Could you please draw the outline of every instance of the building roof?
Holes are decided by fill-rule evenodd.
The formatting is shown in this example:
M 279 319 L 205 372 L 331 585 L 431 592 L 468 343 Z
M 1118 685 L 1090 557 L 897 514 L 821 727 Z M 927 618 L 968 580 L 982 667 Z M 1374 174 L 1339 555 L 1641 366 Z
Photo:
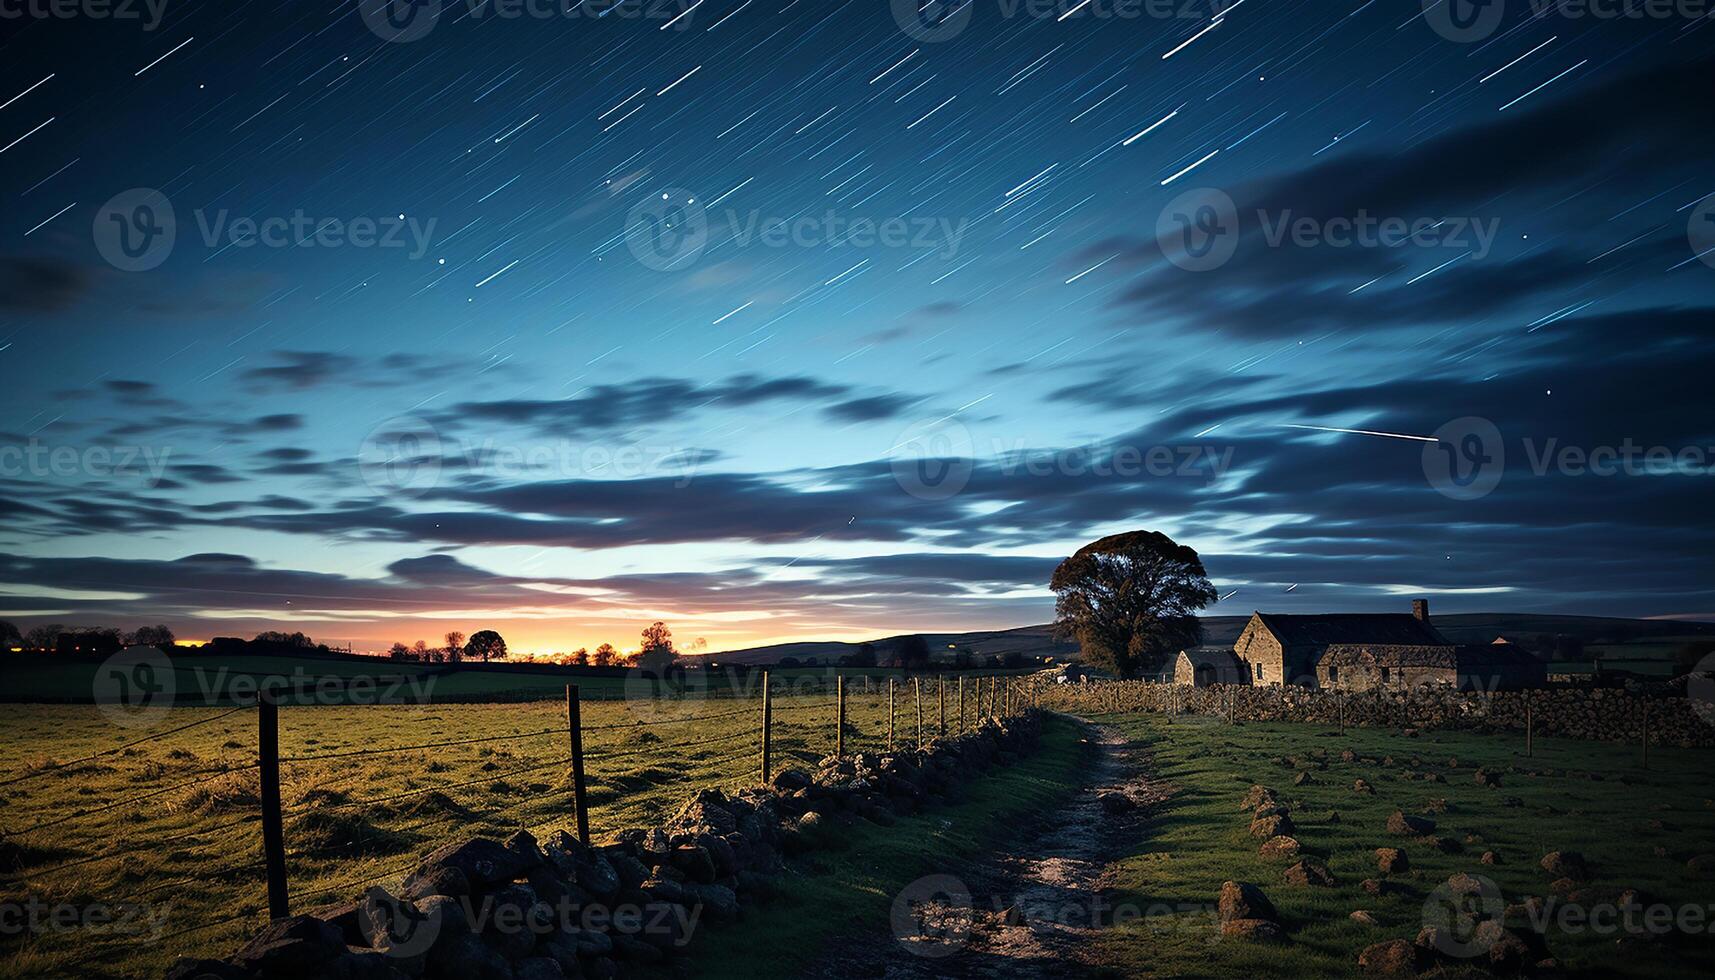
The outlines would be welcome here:
M 1453 646 L 1450 642 L 1431 625 L 1410 614 L 1332 614 L 1310 615 L 1268 614 L 1257 612 L 1257 616 L 1283 646 L 1325 646 L 1339 644 L 1418 646 Z
M 1492 644 L 1462 645 L 1457 648 L 1458 661 L 1461 668 L 1472 667 L 1534 667 L 1542 665 L 1542 661 L 1522 648 L 1510 643 L 1490 643 Z
M 1206 665 L 1218 668 L 1238 670 L 1241 662 L 1231 648 L 1215 647 L 1201 647 L 1181 651 L 1179 656 L 1186 659 L 1193 667 Z

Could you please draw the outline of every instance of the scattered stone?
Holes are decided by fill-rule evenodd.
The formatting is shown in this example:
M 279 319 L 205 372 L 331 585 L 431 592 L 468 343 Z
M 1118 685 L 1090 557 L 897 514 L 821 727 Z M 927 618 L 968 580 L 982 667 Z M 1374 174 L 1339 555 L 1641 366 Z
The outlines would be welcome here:
M 1259 847 L 1259 856 L 1272 859 L 1296 857 L 1301 849 L 1301 844 L 1296 838 L 1288 836 L 1276 836 L 1268 839 Z
M 1582 855 L 1575 851 L 1553 851 L 1543 857 L 1539 865 L 1543 870 L 1558 878 L 1568 878 L 1580 882 L 1589 881 L 1589 871 Z
M 1294 786 L 1302 786 L 1312 783 L 1313 779 L 1308 771 L 1300 771 L 1293 779 Z
M 1284 814 L 1257 817 L 1251 822 L 1249 830 L 1251 836 L 1264 839 L 1272 838 L 1278 836 L 1291 836 L 1296 829 L 1290 817 Z
M 1487 850 L 1481 855 L 1480 860 L 1483 865 L 1495 866 L 1502 863 L 1501 859 L 1497 852 L 1491 850 Z
M 1111 815 L 1120 815 L 1136 809 L 1136 803 L 1123 793 L 1113 792 L 1105 792 L 1098 797 L 1098 801 L 1105 812 Z
M 1337 884 L 1335 877 L 1320 860 L 1312 858 L 1302 858 L 1283 872 L 1283 879 L 1287 884 L 1306 886 L 1331 887 Z
M 1375 850 L 1379 870 L 1384 874 L 1399 874 L 1410 870 L 1410 864 L 1406 852 L 1396 848 L 1382 847 Z
M 1349 915 L 1350 919 L 1362 925 L 1373 927 L 1379 926 L 1379 922 L 1372 913 L 1366 910 L 1354 910 Z
M 1402 939 L 1394 939 L 1370 945 L 1361 951 L 1358 957 L 1358 965 L 1361 971 L 1369 975 L 1388 976 L 1411 976 L 1416 974 L 1424 959 L 1421 950 L 1410 942 Z
M 1217 904 L 1218 916 L 1222 922 L 1238 920 L 1262 920 L 1273 921 L 1278 919 L 1278 914 L 1272 904 L 1263 892 L 1253 884 L 1229 880 L 1221 886 Z
M 1688 871 L 1698 874 L 1704 874 L 1715 873 L 1715 854 L 1701 854 L 1688 859 L 1685 866 Z
M 1405 815 L 1402 811 L 1396 810 L 1388 817 L 1386 827 L 1389 832 L 1397 835 L 1414 836 L 1424 836 L 1433 834 L 1436 828 L 1436 823 L 1432 819 Z
M 1354 781 L 1353 788 L 1354 792 L 1366 795 L 1374 795 L 1375 791 L 1372 785 L 1366 779 L 1359 778 Z
M 1480 767 L 1474 774 L 1474 781 L 1477 785 L 1492 788 L 1498 788 L 1501 784 L 1501 779 L 1499 774 Z
M 1373 896 L 1382 897 L 1393 894 L 1399 894 L 1407 891 L 1402 885 L 1380 879 L 1371 878 L 1363 880 L 1360 884 L 1361 889 L 1366 893 Z

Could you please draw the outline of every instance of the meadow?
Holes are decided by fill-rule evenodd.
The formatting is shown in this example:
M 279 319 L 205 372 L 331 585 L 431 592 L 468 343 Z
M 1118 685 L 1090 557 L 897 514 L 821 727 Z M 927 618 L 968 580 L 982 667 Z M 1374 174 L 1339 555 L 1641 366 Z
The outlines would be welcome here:
M 1688 871 L 1687 860 L 1715 849 L 1715 763 L 1705 751 L 1653 748 L 1646 772 L 1637 746 L 1538 738 L 1528 759 L 1520 737 L 1427 731 L 1412 737 L 1395 731 L 1274 723 L 1225 725 L 1211 720 L 1128 714 L 1092 718 L 1119 731 L 1143 754 L 1172 795 L 1151 814 L 1145 834 L 1109 868 L 1114 902 L 1146 913 L 1104 932 L 1098 958 L 1121 976 L 1334 976 L 1355 974 L 1357 952 L 1375 942 L 1416 937 L 1435 889 L 1458 871 L 1491 878 L 1509 905 L 1550 895 L 1551 878 L 1538 864 L 1552 850 L 1581 851 L 1594 879 L 1577 902 L 1591 909 L 1635 888 L 1652 904 L 1699 911 L 1706 931 L 1715 909 L 1715 871 Z M 1549 950 L 1572 975 L 1707 976 L 1715 969 L 1715 948 L 1707 933 L 1636 937 L 1555 918 L 1546 932 Z M 1295 859 L 1262 857 L 1241 800 L 1256 783 L 1273 789 L 1288 807 L 1305 854 L 1322 856 L 1337 882 L 1331 887 L 1286 884 L 1282 872 Z M 1277 907 L 1291 938 L 1283 947 L 1220 939 L 1213 931 L 1215 898 L 1227 878 L 1258 884 Z M 1386 829 L 1394 810 L 1433 819 L 1451 854 Z M 1398 847 L 1407 853 L 1411 870 L 1383 876 L 1375 852 L 1378 847 Z M 1361 882 L 1386 878 L 1396 887 L 1384 896 L 1368 894 Z M 1479 767 L 1499 777 L 1497 787 L 1478 784 Z M 1355 909 L 1372 913 L 1373 926 L 1350 918 Z M 1373 796 L 1353 789 L 1359 778 L 1373 786 Z M 1494 851 L 1500 864 L 1481 863 L 1483 852 Z
M 0 712 L 0 795 L 5 849 L 0 903 L 78 912 L 79 923 L 55 923 L 0 938 L 0 975 L 157 976 L 177 955 L 234 948 L 265 922 L 254 708 L 174 708 L 148 733 L 117 728 L 95 705 L 13 705 Z M 354 898 L 369 883 L 391 884 L 417 864 L 415 859 L 450 836 L 571 827 L 568 730 L 563 699 L 523 703 L 330 706 L 284 706 L 279 710 L 283 800 L 292 908 L 300 912 Z M 759 698 L 586 701 L 582 713 L 592 834 L 597 838 L 664 819 L 697 788 L 739 788 L 759 781 Z M 772 716 L 775 768 L 813 764 L 834 747 L 836 710 L 833 696 L 818 684 L 777 685 Z M 884 749 L 887 730 L 885 682 L 849 682 L 846 751 Z M 909 685 L 897 693 L 897 738 L 915 739 L 917 716 Z M 924 682 L 924 716 L 929 736 L 940 728 L 933 681 Z M 957 723 L 956 686 L 948 684 L 947 725 Z M 94 921 L 91 915 L 126 919 L 119 925 Z M 977 717 L 973 693 L 966 717 Z

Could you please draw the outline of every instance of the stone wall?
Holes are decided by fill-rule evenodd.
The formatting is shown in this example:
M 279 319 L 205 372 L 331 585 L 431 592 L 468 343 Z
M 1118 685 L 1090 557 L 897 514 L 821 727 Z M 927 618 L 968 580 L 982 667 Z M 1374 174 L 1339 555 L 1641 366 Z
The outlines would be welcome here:
M 1610 741 L 1640 741 L 1647 705 L 1651 744 L 1690 747 L 1715 747 L 1715 707 L 1680 697 L 1651 697 L 1614 689 L 1556 689 L 1492 692 L 1462 692 L 1443 686 L 1406 690 L 1339 692 L 1293 687 L 1215 685 L 1203 688 L 1143 681 L 1115 681 L 1046 686 L 1040 701 L 1044 707 L 1076 713 L 1146 711 L 1234 717 L 1238 721 L 1287 721 L 1334 725 L 1340 723 L 1343 704 L 1344 722 L 1352 726 L 1525 732 L 1527 702 L 1535 735 Z
M 704 789 L 663 824 L 619 832 L 610 843 L 587 846 L 562 829 L 539 839 L 522 831 L 501 842 L 483 838 L 452 839 L 426 857 L 393 893 L 374 886 L 347 903 L 275 921 L 228 959 L 182 959 L 167 972 L 168 980 L 546 980 L 630 976 L 670 960 L 684 950 L 696 931 L 733 921 L 747 904 L 768 898 L 772 879 L 793 855 L 839 845 L 840 827 L 859 820 L 885 826 L 901 816 L 959 798 L 961 784 L 1036 747 L 1040 715 L 1034 711 L 1002 720 L 988 719 L 975 732 L 931 742 L 922 749 L 824 758 L 816 771 L 789 769 L 776 774 L 770 785 L 729 793 Z

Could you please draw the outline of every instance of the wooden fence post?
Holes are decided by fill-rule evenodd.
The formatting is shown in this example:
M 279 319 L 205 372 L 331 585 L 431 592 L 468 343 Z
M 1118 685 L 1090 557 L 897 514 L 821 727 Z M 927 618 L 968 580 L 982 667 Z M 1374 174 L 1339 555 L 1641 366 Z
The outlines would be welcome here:
M 946 715 L 945 676 L 940 674 L 937 679 L 938 728 L 940 737 L 944 738 L 947 734 Z
M 896 680 L 889 676 L 888 681 L 887 704 L 887 748 L 889 752 L 893 752 L 895 740 L 895 698 Z
M 279 766 L 277 705 L 270 690 L 263 688 L 258 695 L 258 742 L 263 840 L 266 863 L 268 904 L 271 918 L 276 920 L 289 917 L 289 908 L 284 846 Z
M 841 675 L 836 677 L 837 721 L 835 753 L 835 758 L 843 758 L 843 739 L 846 715 L 846 703 L 844 677 Z
M 572 761 L 574 805 L 579 842 L 589 845 L 590 840 L 581 725 L 581 699 L 578 685 L 566 685 L 566 706 Z
M 921 685 L 921 677 L 913 677 L 917 720 L 917 747 L 921 750 L 924 744 L 923 735 L 923 711 Z
M 769 785 L 771 780 L 771 697 L 769 672 L 764 670 L 762 680 L 762 689 L 761 772 L 763 786 Z
M 1526 746 L 1526 758 L 1533 757 L 1533 716 L 1532 703 L 1533 699 L 1527 691 L 1525 695 Z
M 958 679 L 958 729 L 961 733 L 966 731 L 965 694 L 965 676 L 961 673 Z

